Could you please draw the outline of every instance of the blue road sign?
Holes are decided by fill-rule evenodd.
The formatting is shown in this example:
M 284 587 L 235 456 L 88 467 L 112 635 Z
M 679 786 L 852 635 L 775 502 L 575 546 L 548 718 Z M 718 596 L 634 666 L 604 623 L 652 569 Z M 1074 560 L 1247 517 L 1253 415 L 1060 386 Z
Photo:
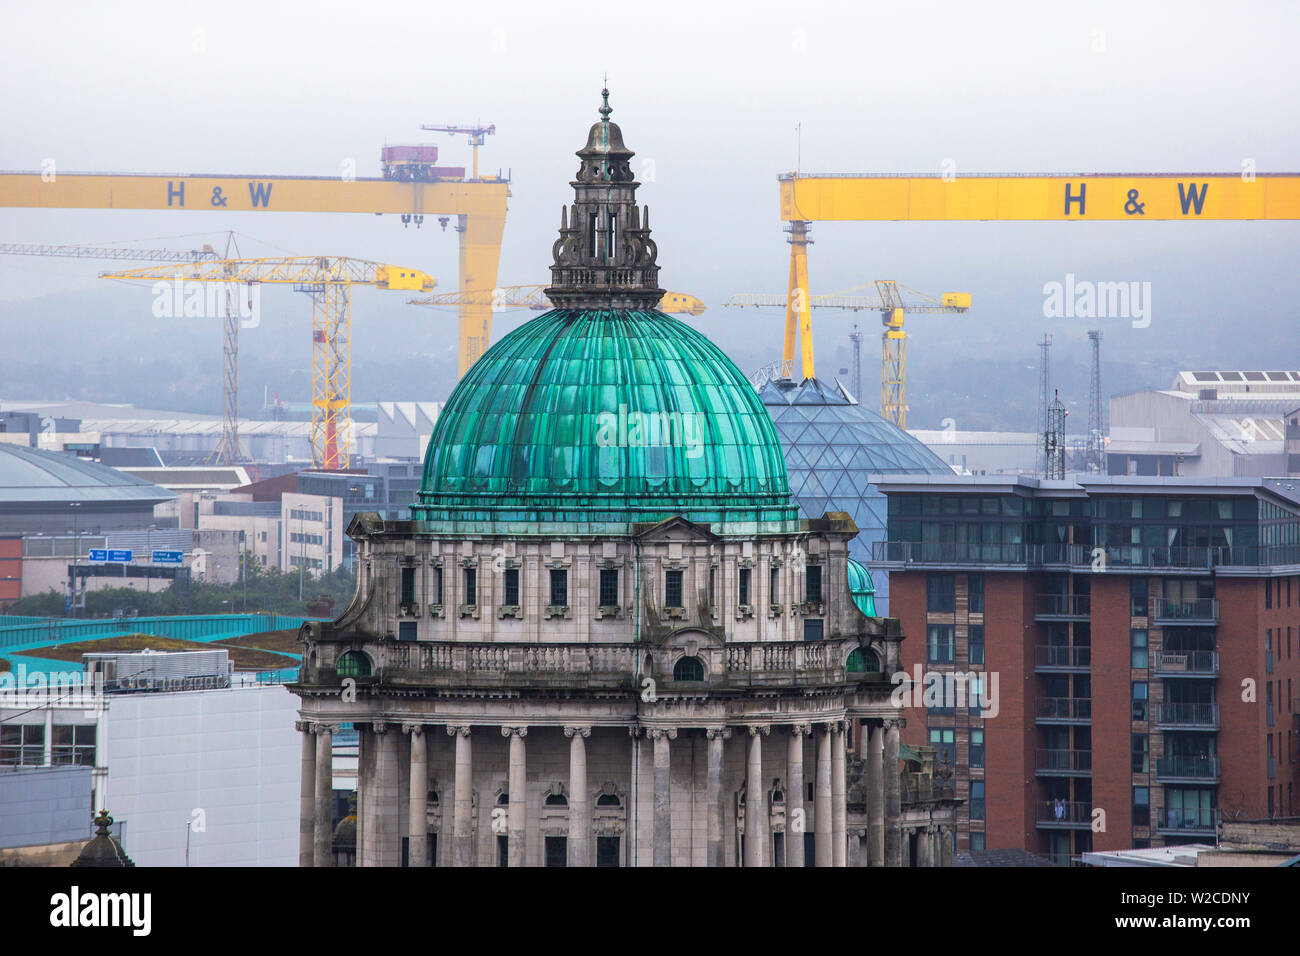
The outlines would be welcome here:
M 109 560 L 109 551 L 102 549 L 89 549 L 88 554 L 89 560 L 92 561 L 104 562 Z
M 177 550 L 154 550 L 152 553 L 152 562 L 160 564 L 182 564 L 183 560 L 184 552 Z
M 123 562 L 121 563 L 131 562 L 133 558 L 133 551 L 128 549 L 110 549 L 107 553 L 107 560 L 110 562 Z

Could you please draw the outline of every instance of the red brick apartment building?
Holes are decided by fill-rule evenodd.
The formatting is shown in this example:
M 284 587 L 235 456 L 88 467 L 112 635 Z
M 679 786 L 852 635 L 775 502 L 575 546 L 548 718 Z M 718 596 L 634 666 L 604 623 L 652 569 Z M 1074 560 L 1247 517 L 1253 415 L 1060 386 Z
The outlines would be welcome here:
M 1023 848 L 1065 862 L 1087 850 L 1111 850 L 1213 840 L 1219 820 L 1293 816 L 1300 726 L 1300 480 L 1095 477 L 1051 481 L 1019 476 L 872 476 L 888 502 L 887 540 L 874 543 L 872 568 L 889 572 L 892 614 L 902 620 L 907 674 L 979 673 L 978 692 L 941 696 L 907 700 L 905 743 L 936 747 L 953 762 L 960 798 L 957 849 Z

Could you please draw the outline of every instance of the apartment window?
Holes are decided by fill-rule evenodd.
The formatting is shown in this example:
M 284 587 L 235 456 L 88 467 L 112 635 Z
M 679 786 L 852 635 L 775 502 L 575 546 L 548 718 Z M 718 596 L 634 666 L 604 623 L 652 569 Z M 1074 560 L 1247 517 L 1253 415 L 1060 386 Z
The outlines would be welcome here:
M 550 605 L 562 607 L 568 605 L 567 584 L 567 569 L 551 569 L 549 574 L 550 586 Z
M 443 569 L 439 567 L 432 568 L 433 599 L 432 603 L 440 605 L 443 603 Z
M 968 575 L 968 612 L 973 613 L 984 613 L 985 608 L 984 599 L 984 575 Z
M 927 612 L 953 612 L 955 608 L 955 579 L 953 574 L 928 574 L 927 579 Z
M 927 662 L 934 663 L 951 663 L 954 658 L 954 627 L 950 625 L 929 625 L 927 632 Z
M 985 833 L 981 832 L 972 831 L 969 836 L 970 842 L 970 850 L 973 852 L 982 852 L 986 849 L 985 842 Z
M 1143 734 L 1133 734 L 1131 747 L 1132 761 L 1132 772 L 1136 774 L 1149 774 L 1149 735 Z
M 27 765 L 38 766 L 43 763 L 44 741 L 44 724 L 14 725 L 0 727 L 0 765 Z
M 1148 787 L 1132 787 L 1132 825 L 1145 827 L 1150 825 L 1150 791 Z
M 477 573 L 475 568 L 465 568 L 463 577 L 464 591 L 464 599 L 462 603 L 468 605 L 477 605 Z
M 1146 617 L 1148 613 L 1148 580 L 1143 577 L 1133 577 L 1129 578 L 1130 586 L 1130 613 L 1132 617 Z
M 415 573 L 416 569 L 413 567 L 401 567 L 401 590 L 400 603 L 407 605 L 415 603 Z
M 981 729 L 972 729 L 969 733 L 969 764 L 972 769 L 983 768 L 985 759 L 985 731 Z
M 1149 666 L 1148 649 L 1148 631 L 1144 629 L 1131 629 L 1131 668 L 1136 669 L 1145 669 Z
M 969 820 L 985 820 L 985 782 L 981 780 L 971 780 L 970 787 Z
M 504 572 L 504 605 L 513 607 L 520 605 L 519 568 L 507 568 Z
M 600 589 L 600 606 L 611 607 L 619 605 L 618 571 L 614 569 L 602 569 L 600 573 L 599 583 Z
M 946 762 L 951 766 L 955 765 L 956 760 L 955 739 L 955 731 L 950 728 L 937 728 L 929 730 L 929 743 L 936 751 L 935 761 L 937 766 Z
M 739 571 L 739 597 L 738 604 L 742 606 L 747 606 L 751 605 L 750 594 L 751 568 L 741 568 Z
M 805 570 L 805 600 L 810 603 L 819 603 L 823 602 L 822 585 L 822 569 L 820 565 L 808 565 Z
M 683 607 L 683 572 L 679 570 L 667 570 L 665 578 L 665 606 L 677 608 Z
M 66 765 L 95 766 L 96 728 L 92 723 L 85 725 L 54 725 L 53 732 L 52 762 L 57 765 Z
M 985 664 L 985 630 L 983 625 L 971 625 L 968 630 L 968 642 L 969 662 L 972 666 Z
M 1132 682 L 1132 713 L 1131 720 L 1136 721 L 1148 721 L 1148 682 Z
M 804 622 L 804 641 L 819 641 L 823 639 L 824 627 L 823 621 L 819 619 L 806 619 Z

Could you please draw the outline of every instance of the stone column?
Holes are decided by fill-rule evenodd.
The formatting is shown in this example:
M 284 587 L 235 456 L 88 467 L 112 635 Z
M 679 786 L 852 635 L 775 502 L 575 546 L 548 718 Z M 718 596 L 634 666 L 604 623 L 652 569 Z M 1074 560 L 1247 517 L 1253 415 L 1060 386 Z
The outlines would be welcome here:
M 721 786 L 725 740 L 730 736 L 731 731 L 727 728 L 709 728 L 706 732 L 708 742 L 706 788 L 707 816 L 707 867 L 719 867 L 723 865 L 723 812 L 721 802 Z
M 371 727 L 368 750 L 373 748 L 373 758 L 367 758 L 370 769 L 369 779 L 365 779 L 364 820 L 358 847 L 358 866 L 396 867 L 400 865 L 401 829 L 399 816 L 402 785 L 405 778 L 398 758 L 400 726 L 382 721 L 373 721 Z M 359 768 L 359 779 L 364 772 Z
M 953 867 L 953 834 L 951 828 L 940 828 L 940 844 L 939 865 L 943 867 Z
M 815 867 L 830 867 L 834 865 L 833 855 L 832 816 L 832 745 L 830 724 L 820 724 L 817 735 L 817 757 L 815 791 Z
M 847 867 L 846 755 L 845 723 L 837 722 L 832 725 L 832 819 L 833 865 L 837 867 Z
M 745 867 L 764 867 L 767 854 L 765 852 L 766 825 L 761 740 L 763 735 L 770 732 L 770 728 L 762 725 L 749 725 L 748 729 L 750 736 L 747 771 L 745 825 Z
M 318 868 L 332 866 L 332 736 L 333 726 L 326 724 L 316 724 L 315 729 L 316 737 L 315 776 L 315 819 L 313 865 Z
M 590 726 L 565 726 L 564 735 L 570 738 L 569 803 L 568 865 L 572 867 L 588 867 L 592 865 L 590 853 L 591 845 L 591 797 L 588 789 L 585 739 L 590 736 L 591 730 Z
M 315 820 L 315 791 L 316 741 L 310 722 L 299 721 L 294 724 L 301 735 L 302 746 L 300 764 L 300 822 L 299 867 L 312 867 L 314 862 Z
M 932 841 L 932 834 L 929 827 L 926 827 L 917 829 L 917 850 L 916 867 L 927 867 L 931 866 Z
M 502 735 L 509 739 L 509 760 L 508 781 L 509 799 L 507 821 L 508 849 L 508 867 L 521 867 L 525 865 L 526 834 L 526 755 L 524 739 L 528 732 L 527 726 L 501 727 Z
M 672 824 L 671 813 L 670 740 L 675 738 L 677 731 L 673 728 L 656 728 L 648 728 L 646 732 L 653 742 L 653 830 L 652 843 L 653 863 L 655 867 L 671 867 L 671 836 Z
M 899 773 L 900 741 L 899 721 L 895 719 L 885 720 L 885 735 L 883 759 L 883 768 L 885 803 L 884 820 L 885 866 L 902 867 L 903 853 L 901 827 L 901 798 Z
M 447 725 L 447 733 L 455 738 L 455 764 L 453 818 L 453 866 L 466 867 L 473 865 L 472 854 L 473 821 L 472 806 L 472 743 L 469 726 L 457 726 Z
M 790 728 L 787 752 L 786 829 L 786 865 L 790 867 L 805 867 L 805 847 L 806 813 L 804 808 L 805 786 L 803 764 L 804 738 L 812 731 L 809 724 L 793 724 Z
M 870 726 L 867 759 L 867 789 L 866 800 L 868 824 L 867 848 L 868 866 L 883 867 L 885 860 L 884 811 L 885 806 L 884 785 L 884 768 L 883 751 L 885 734 L 883 724 L 874 721 Z
M 428 861 L 427 812 L 428 790 L 427 742 L 422 725 L 406 723 L 401 729 L 410 735 L 410 750 L 408 816 L 408 867 L 426 867 Z

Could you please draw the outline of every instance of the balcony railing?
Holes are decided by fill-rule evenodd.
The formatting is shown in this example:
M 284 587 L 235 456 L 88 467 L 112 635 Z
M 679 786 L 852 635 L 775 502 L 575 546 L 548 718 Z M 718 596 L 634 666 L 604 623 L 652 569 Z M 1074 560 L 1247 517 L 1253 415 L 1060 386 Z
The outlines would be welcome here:
M 1153 670 L 1157 677 L 1203 677 L 1210 678 L 1217 677 L 1219 672 L 1219 659 L 1216 651 L 1163 651 L 1156 656 Z
M 1126 545 L 1099 546 L 1055 543 L 1049 544 L 980 544 L 961 541 L 877 541 L 872 544 L 872 560 L 884 563 L 913 564 L 999 564 L 1087 568 L 1130 567 L 1171 568 L 1191 570 L 1224 567 L 1257 567 L 1300 564 L 1300 545 L 1224 547 L 1181 547 Z
M 1035 720 L 1040 723 L 1080 724 L 1091 722 L 1091 700 L 1086 698 L 1037 698 Z
M 1152 706 L 1152 721 L 1158 728 L 1215 730 L 1219 730 L 1219 709 L 1216 703 L 1178 703 L 1162 702 Z
M 1065 595 L 1061 594 L 1038 594 L 1035 598 L 1035 618 L 1040 619 L 1088 619 L 1090 612 L 1090 595 L 1086 594 Z
M 1219 607 L 1218 600 L 1213 598 L 1203 598 L 1186 601 L 1152 598 L 1151 603 L 1151 613 L 1156 624 L 1164 626 L 1190 625 L 1201 626 L 1210 626 L 1217 625 L 1219 621 Z
M 371 680 L 379 684 L 446 686 L 541 686 L 578 684 L 621 689 L 633 688 L 638 671 L 645 671 L 646 644 L 527 644 L 447 642 L 382 642 L 364 647 L 374 664 Z M 814 683 L 841 683 L 846 677 L 845 661 L 856 641 L 787 641 L 731 645 L 713 652 L 702 652 L 706 665 L 706 681 L 718 688 L 788 683 L 792 679 Z M 851 675 L 856 680 L 885 679 L 884 674 L 870 672 Z
M 1074 750 L 1048 749 L 1036 751 L 1036 770 L 1039 775 L 1057 775 L 1072 776 L 1091 775 L 1091 750 Z
M 1210 835 L 1214 834 L 1220 821 L 1220 812 L 1216 809 L 1203 808 L 1193 809 L 1175 809 L 1165 808 L 1157 818 L 1157 831 L 1163 834 L 1187 834 L 1192 833 Z
M 1091 647 L 1087 646 L 1038 646 L 1035 650 L 1035 665 L 1037 671 L 1087 672 L 1090 665 Z
M 1086 802 L 1068 801 L 1037 801 L 1036 806 L 1036 822 L 1039 827 L 1048 828 L 1089 829 L 1092 822 L 1092 806 Z
M 1206 783 L 1219 781 L 1219 758 L 1207 756 L 1175 756 L 1158 758 L 1156 762 L 1156 779 L 1163 782 L 1178 782 L 1182 781 Z

